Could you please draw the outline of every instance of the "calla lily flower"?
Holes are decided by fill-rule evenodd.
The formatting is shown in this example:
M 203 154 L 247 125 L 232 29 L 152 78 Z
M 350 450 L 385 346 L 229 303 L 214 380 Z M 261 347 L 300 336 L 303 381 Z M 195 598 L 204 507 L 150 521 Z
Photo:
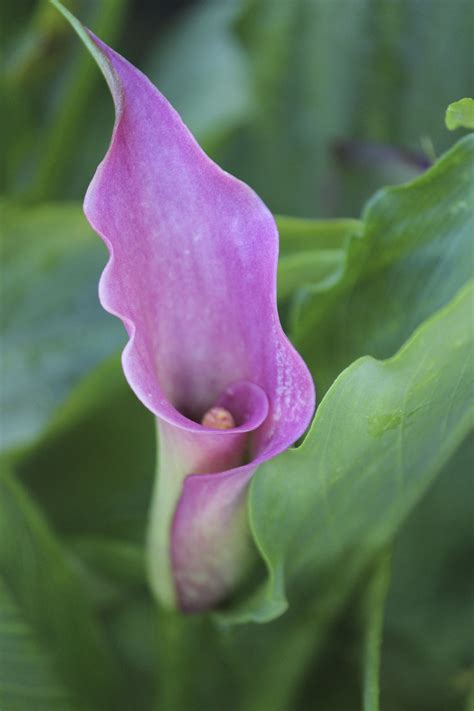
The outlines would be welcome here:
M 86 217 L 110 250 L 110 258 L 100 280 L 99 295 L 104 309 L 122 319 L 129 336 L 122 358 L 124 374 L 139 399 L 156 417 L 159 441 L 158 474 L 151 507 L 147 552 L 150 583 L 161 603 L 188 612 L 208 610 L 231 593 L 246 571 L 251 545 L 245 504 L 250 480 L 258 466 L 292 445 L 306 429 L 314 409 L 314 387 L 309 371 L 281 329 L 276 306 L 277 229 L 270 211 L 248 186 L 220 169 L 201 149 L 172 106 L 141 73 L 62 9 L 88 46 L 106 76 L 115 104 L 116 118 L 110 146 L 87 191 L 84 206 Z

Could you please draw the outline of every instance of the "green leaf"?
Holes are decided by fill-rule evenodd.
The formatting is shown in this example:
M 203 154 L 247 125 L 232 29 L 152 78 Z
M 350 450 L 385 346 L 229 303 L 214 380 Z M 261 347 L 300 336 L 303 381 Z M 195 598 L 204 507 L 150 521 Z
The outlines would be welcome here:
M 391 567 L 391 557 L 390 553 L 384 553 L 378 562 L 368 586 L 364 600 L 364 615 L 365 621 L 363 659 L 364 668 L 363 679 L 363 711 L 380 711 L 380 673 L 382 638 L 385 604 L 390 581 Z
M 344 250 L 316 250 L 305 252 L 300 252 L 284 257 L 279 261 L 277 294 L 280 301 L 284 300 L 306 285 L 323 284 L 332 283 L 341 271 L 344 265 Z
M 27 711 L 32 708 L 38 711 L 67 711 L 78 708 L 57 673 L 50 655 L 38 639 L 34 630 L 24 616 L 0 577 L 0 704 L 4 710 Z
M 46 434 L 39 443 L 18 462 L 16 470 L 54 524 L 55 528 L 70 537 L 85 536 L 105 536 L 121 541 L 143 541 L 155 465 L 155 441 L 154 418 L 135 397 L 124 378 L 119 358 L 115 357 L 102 364 L 80 383 L 56 414 Z
M 313 250 L 345 250 L 350 237 L 361 230 L 362 224 L 359 220 L 351 219 L 316 220 L 280 215 L 276 215 L 276 220 L 280 238 L 279 245 L 280 257 L 286 257 L 301 252 L 309 252 Z
M 342 271 L 345 260 L 345 253 L 350 236 L 359 231 L 361 223 L 356 220 L 341 220 L 321 221 L 279 216 L 276 218 L 280 237 L 280 257 L 278 265 L 278 298 L 282 301 L 304 286 L 309 285 L 332 283 Z
M 368 354 L 378 358 L 386 358 L 396 351 L 422 321 L 448 302 L 457 291 L 471 276 L 474 239 L 474 213 L 470 206 L 474 203 L 474 136 L 466 136 L 435 165 L 417 180 L 404 186 L 382 190 L 370 201 L 364 213 L 364 224 L 362 234 L 355 232 L 348 247 L 345 268 L 336 282 L 314 284 L 302 291 L 294 315 L 293 340 L 312 370 L 319 395 L 323 394 L 341 371 L 358 357 Z
M 474 129 L 474 99 L 470 98 L 464 98 L 449 105 L 446 111 L 445 121 L 447 128 L 451 131 L 461 127 L 470 129 Z
M 284 581 L 292 581 L 301 575 L 324 576 L 325 569 L 353 551 L 373 555 L 391 539 L 402 522 L 463 438 L 471 425 L 469 406 L 473 373 L 471 316 L 473 288 L 465 288 L 447 307 L 424 323 L 393 358 L 382 362 L 369 357 L 358 360 L 340 375 L 319 406 L 311 429 L 302 446 L 288 451 L 259 468 L 252 482 L 249 503 L 249 513 L 255 541 L 268 567 L 269 577 L 266 594 L 269 608 L 285 604 Z M 248 609 L 251 619 L 265 614 L 265 600 L 256 610 Z
M 0 552 L 1 650 L 7 655 L 0 666 L 0 694 L 5 694 L 1 708 L 28 711 L 33 708 L 82 708 L 102 710 L 112 707 L 114 693 L 113 686 L 117 683 L 100 628 L 90 610 L 78 578 L 60 545 L 56 540 L 42 516 L 21 486 L 12 476 L 4 472 L 0 478 Z M 26 682 L 30 675 L 31 685 Z M 51 707 L 45 706 L 50 701 Z
M 143 546 L 126 540 L 122 540 L 104 536 L 81 535 L 68 541 L 70 547 L 81 559 L 85 564 L 116 581 L 129 585 L 145 586 L 147 582 L 145 567 L 145 555 Z
M 118 321 L 104 312 L 98 303 L 97 286 L 100 273 L 106 261 L 105 247 L 89 228 L 79 204 L 64 204 L 27 208 L 10 205 L 3 205 L 1 220 L 2 230 L 0 240 L 3 267 L 1 283 L 2 388 L 0 394 L 0 409 L 9 414 L 2 424 L 2 449 L 19 448 L 29 444 L 43 433 L 54 411 L 86 373 L 117 349 L 125 340 L 125 333 Z

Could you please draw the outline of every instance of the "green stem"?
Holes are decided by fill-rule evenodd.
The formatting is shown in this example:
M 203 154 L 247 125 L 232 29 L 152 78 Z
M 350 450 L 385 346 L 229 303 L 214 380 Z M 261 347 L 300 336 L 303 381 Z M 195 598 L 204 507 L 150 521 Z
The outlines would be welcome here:
M 368 586 L 364 602 L 364 625 L 365 623 L 363 646 L 364 650 L 363 675 L 363 711 L 380 711 L 380 682 L 381 650 L 385 603 L 390 581 L 391 567 L 391 556 L 390 552 L 384 552 L 379 560 Z
M 157 628 L 156 632 L 158 641 L 155 711 L 185 711 L 187 707 L 187 681 L 192 672 L 190 666 L 192 662 L 193 641 L 195 637 L 195 628 L 200 622 L 199 618 L 195 619 L 185 616 L 180 613 L 166 610 L 157 606 Z

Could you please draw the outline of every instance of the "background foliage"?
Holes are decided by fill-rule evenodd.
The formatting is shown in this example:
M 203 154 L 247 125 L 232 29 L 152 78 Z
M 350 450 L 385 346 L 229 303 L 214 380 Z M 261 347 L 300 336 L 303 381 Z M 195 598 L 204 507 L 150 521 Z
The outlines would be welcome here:
M 451 110 L 454 135 L 443 124 L 447 105 L 472 93 L 472 4 L 467 0 L 193 0 L 183 1 L 71 0 L 67 5 L 91 28 L 145 71 L 174 104 L 209 154 L 227 169 L 253 186 L 279 217 L 281 239 L 278 290 L 282 323 L 313 371 L 320 405 L 304 444 L 260 468 L 249 494 L 249 518 L 260 559 L 247 586 L 212 617 L 181 618 L 155 609 L 146 586 L 142 548 L 155 459 L 154 422 L 123 382 L 118 355 L 126 340 L 119 322 L 102 311 L 95 295 L 106 252 L 82 216 L 81 197 L 107 146 L 113 121 L 111 100 L 96 68 L 63 19 L 48 3 L 19 0 L 1 6 L 0 35 L 5 60 L 2 80 L 1 273 L 0 704 L 2 711 L 120 709 L 293 711 L 317 708 L 322 711 L 455 711 L 474 708 L 474 680 L 472 612 L 472 445 L 468 407 L 472 388 L 472 317 L 473 137 L 465 134 L 469 121 Z

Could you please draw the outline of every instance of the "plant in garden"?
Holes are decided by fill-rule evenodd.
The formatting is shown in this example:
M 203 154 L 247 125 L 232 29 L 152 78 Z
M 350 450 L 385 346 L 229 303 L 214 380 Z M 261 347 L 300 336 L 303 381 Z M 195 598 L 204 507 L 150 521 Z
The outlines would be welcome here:
M 378 710 L 390 711 L 452 711 L 472 705 L 474 690 L 468 616 L 471 604 L 466 578 L 472 525 L 468 494 L 472 468 L 472 285 L 474 136 L 454 140 L 440 122 L 448 101 L 466 92 L 462 42 L 450 48 L 449 82 L 442 80 L 444 50 L 435 22 L 454 28 L 461 17 L 437 5 L 426 24 L 424 4 L 400 3 L 391 15 L 383 4 L 340 2 L 222 3 L 200 1 L 157 41 L 152 63 L 139 58 L 218 162 L 257 187 L 270 206 L 305 214 L 350 214 L 375 183 L 406 182 L 377 192 L 357 219 L 276 217 L 279 235 L 278 281 L 275 294 L 277 235 L 273 218 L 253 192 L 207 159 L 170 105 L 139 71 L 66 14 L 103 70 L 117 106 L 112 143 L 87 192 L 85 213 L 112 253 L 99 285 L 102 304 L 125 322 L 129 340 L 122 357 L 128 388 L 117 352 L 127 337 L 96 301 L 96 284 L 105 261 L 103 245 L 89 228 L 79 202 L 66 202 L 70 181 L 85 185 L 109 129 L 108 94 L 87 103 L 88 85 L 99 72 L 79 48 L 73 72 L 47 76 L 52 96 L 75 98 L 45 122 L 45 149 L 28 201 L 6 199 L 2 205 L 2 409 L 0 497 L 0 708 L 9 711 L 143 710 L 209 711 Z M 356 191 L 335 210 L 323 200 L 332 142 L 340 135 L 347 146 L 415 146 L 425 130 L 436 149 L 451 148 L 417 167 L 360 172 Z M 86 2 L 76 7 L 112 46 L 125 3 L 103 0 L 103 25 Z M 445 117 L 448 129 L 472 128 L 472 99 L 451 103 Z M 313 378 L 318 390 L 318 409 L 301 445 L 290 446 L 305 430 L 313 410 Z M 50 7 L 54 35 L 68 37 L 62 19 Z M 402 69 L 408 60 L 417 92 L 410 96 Z M 31 203 L 41 195 L 56 196 L 58 189 L 63 203 Z M 133 50 L 133 28 L 127 26 L 126 53 Z M 406 47 L 416 48 L 417 63 L 407 59 Z M 21 149 L 42 141 L 33 132 Z M 377 29 L 373 40 L 362 31 L 370 24 Z M 9 149 L 11 166 L 21 158 Z

